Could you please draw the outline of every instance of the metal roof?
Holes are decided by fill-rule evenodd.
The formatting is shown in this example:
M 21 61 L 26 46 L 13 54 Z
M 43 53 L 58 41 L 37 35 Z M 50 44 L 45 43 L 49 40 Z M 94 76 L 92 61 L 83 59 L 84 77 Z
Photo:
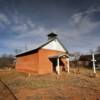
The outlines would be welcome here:
M 36 48 L 32 50 L 27 51 L 16 55 L 16 57 L 25 55 L 26 54 L 33 53 L 31 52 L 37 51 L 41 48 L 48 44 L 54 40 L 57 39 L 64 49 L 65 49 L 66 53 L 68 53 L 68 51 L 58 38 L 55 38 L 53 39 L 48 41 L 44 43 Z

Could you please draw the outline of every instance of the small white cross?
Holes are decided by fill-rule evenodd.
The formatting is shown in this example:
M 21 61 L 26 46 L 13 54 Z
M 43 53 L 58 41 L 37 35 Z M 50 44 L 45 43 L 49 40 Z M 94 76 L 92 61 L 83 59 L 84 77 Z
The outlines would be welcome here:
M 95 65 L 96 59 L 95 61 L 94 53 L 92 53 L 92 60 L 91 60 L 93 63 L 93 72 L 96 73 Z

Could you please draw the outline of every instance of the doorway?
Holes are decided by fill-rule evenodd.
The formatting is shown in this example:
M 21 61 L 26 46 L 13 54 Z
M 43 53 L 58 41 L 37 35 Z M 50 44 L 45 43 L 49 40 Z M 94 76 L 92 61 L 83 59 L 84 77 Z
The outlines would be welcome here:
M 52 71 L 56 73 L 58 72 L 56 70 L 57 66 L 57 58 L 49 58 L 52 64 Z M 60 71 L 65 71 L 65 65 L 61 58 L 59 58 L 59 61 Z
M 50 58 L 50 60 L 52 64 L 52 71 L 56 73 L 57 62 L 57 58 Z

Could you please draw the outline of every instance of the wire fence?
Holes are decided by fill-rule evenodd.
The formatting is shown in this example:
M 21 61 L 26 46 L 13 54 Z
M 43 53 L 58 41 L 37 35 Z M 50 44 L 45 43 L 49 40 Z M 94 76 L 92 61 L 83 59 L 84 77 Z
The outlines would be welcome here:
M 0 100 L 18 100 L 10 88 L 0 79 Z

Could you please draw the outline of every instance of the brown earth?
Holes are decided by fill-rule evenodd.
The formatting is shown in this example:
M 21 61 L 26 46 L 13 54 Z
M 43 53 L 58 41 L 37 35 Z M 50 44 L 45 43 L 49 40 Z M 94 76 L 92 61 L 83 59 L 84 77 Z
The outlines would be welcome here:
M 60 74 L 62 75 L 58 76 L 55 74 L 54 73 L 50 75 L 41 75 L 43 76 L 37 75 L 31 75 L 30 78 L 27 74 L 16 72 L 15 70 L 5 71 L 0 71 L 0 75 L 1 79 L 12 91 L 17 98 L 19 100 L 100 100 L 100 71 L 97 71 L 97 77 L 92 77 L 91 72 L 92 74 L 92 70 L 81 68 L 79 74 L 77 74 L 77 69 L 71 69 L 70 74 L 68 74 L 65 72 Z M 1 92 L 0 90 L 0 97 L 2 97 L 0 100 L 14 100 L 11 95 L 6 88 L 2 89 L 3 88 L 0 88 Z M 2 83 L 1 85 L 0 83 L 0 87 L 3 87 Z

